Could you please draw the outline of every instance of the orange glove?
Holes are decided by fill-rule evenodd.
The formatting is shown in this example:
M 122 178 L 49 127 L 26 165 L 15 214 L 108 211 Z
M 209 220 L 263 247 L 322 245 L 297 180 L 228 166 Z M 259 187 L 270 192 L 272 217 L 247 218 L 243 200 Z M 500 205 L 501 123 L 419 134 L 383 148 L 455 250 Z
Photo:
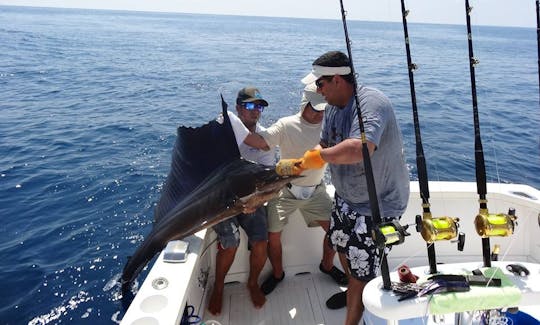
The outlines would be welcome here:
M 324 167 L 325 163 L 326 163 L 321 156 L 320 151 L 315 149 L 306 151 L 303 157 L 298 159 L 282 159 L 277 163 L 276 167 L 276 171 L 278 174 L 283 176 L 288 175 L 300 175 L 304 170 L 309 169 L 318 169 Z
M 323 168 L 326 162 L 321 156 L 321 151 L 317 149 L 313 149 L 305 152 L 301 162 L 300 167 L 304 169 L 318 169 Z
M 303 160 L 302 158 L 298 159 L 281 159 L 276 165 L 276 173 L 282 176 L 287 176 L 300 175 L 305 169 L 301 167 L 300 166 Z

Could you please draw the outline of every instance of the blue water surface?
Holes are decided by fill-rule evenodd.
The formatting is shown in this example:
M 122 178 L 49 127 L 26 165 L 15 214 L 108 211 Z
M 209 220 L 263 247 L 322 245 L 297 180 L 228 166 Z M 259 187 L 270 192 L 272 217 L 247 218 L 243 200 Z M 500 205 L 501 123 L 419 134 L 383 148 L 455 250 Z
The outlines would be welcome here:
M 177 125 L 201 125 L 220 113 L 220 92 L 232 104 L 238 90 L 247 85 L 256 85 L 270 104 L 261 117 L 264 126 L 297 111 L 302 89 L 301 81 L 316 57 L 328 50 L 346 51 L 341 20 L 323 20 L 33 8 L 0 6 L 0 214 L 2 221 L 0 228 L 0 324 L 40 324 L 55 323 L 98 324 L 118 322 L 123 314 L 116 282 L 128 255 L 132 254 L 151 228 L 153 210 L 169 168 L 171 151 Z M 475 55 L 480 61 L 476 71 L 481 132 L 489 182 L 521 183 L 540 188 L 539 130 L 540 126 L 536 29 L 529 28 L 473 27 Z M 419 69 L 415 74 L 419 114 L 430 180 L 475 181 L 474 147 L 471 94 L 465 26 L 421 24 L 410 24 L 411 51 Z M 392 99 L 403 132 L 411 178 L 416 181 L 415 144 L 402 24 L 348 21 L 354 61 L 361 83 L 379 88 Z

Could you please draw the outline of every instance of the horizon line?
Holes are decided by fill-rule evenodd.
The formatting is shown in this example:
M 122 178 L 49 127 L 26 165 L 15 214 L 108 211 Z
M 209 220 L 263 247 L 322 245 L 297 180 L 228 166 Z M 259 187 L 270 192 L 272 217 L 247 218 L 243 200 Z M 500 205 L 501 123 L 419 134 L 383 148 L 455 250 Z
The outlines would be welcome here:
M 336 20 L 341 21 L 341 18 L 302 17 L 292 16 L 275 16 L 252 14 L 211 13 L 203 12 L 188 12 L 172 10 L 168 11 L 147 9 L 149 10 L 124 9 L 112 8 L 94 8 L 70 6 L 71 7 L 63 6 L 44 6 L 26 5 L 22 4 L 18 5 L 1 4 L 0 2 L 0 6 L 9 7 L 45 9 L 65 9 L 69 10 L 110 11 L 124 12 L 145 13 L 174 14 L 204 15 L 211 16 L 251 17 L 276 18 L 300 19 L 323 20 Z M 447 25 L 452 26 L 463 26 L 466 24 L 443 22 L 439 23 L 435 22 L 419 21 L 409 21 L 409 24 Z M 532 26 L 510 25 L 478 24 L 474 26 L 491 27 L 495 27 L 537 29 L 536 27 Z M 347 21 L 368 22 L 397 23 L 401 24 L 401 21 L 383 20 L 370 20 L 347 18 Z

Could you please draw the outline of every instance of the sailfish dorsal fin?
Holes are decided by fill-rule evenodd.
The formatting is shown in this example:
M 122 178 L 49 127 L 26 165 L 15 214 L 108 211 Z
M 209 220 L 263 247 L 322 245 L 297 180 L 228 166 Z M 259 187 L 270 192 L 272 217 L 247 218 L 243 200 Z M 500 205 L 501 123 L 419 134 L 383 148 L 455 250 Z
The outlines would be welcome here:
M 222 107 L 222 119 L 211 121 L 199 127 L 190 127 L 180 126 L 177 130 L 177 138 L 173 149 L 171 167 L 154 214 L 154 218 L 157 222 L 164 216 L 179 202 L 190 193 L 210 174 L 219 167 L 232 161 L 240 158 L 240 154 L 235 137 L 227 111 L 227 104 L 221 95 Z

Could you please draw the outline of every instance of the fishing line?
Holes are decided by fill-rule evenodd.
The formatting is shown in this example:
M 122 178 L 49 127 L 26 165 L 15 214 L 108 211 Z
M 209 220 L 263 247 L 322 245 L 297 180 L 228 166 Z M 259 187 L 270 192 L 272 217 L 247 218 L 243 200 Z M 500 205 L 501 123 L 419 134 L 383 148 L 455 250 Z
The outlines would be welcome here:
M 479 196 L 480 211 L 487 211 L 487 202 L 486 198 L 487 190 L 486 175 L 484 158 L 480 132 L 475 77 L 475 66 L 479 61 L 474 57 L 472 40 L 472 36 L 470 16 L 472 9 L 469 4 L 469 0 L 465 0 L 466 19 L 468 44 L 469 62 L 472 100 L 473 110 L 475 145 L 475 160 L 476 176 L 477 192 Z M 484 263 L 485 267 L 491 267 L 490 252 L 490 242 L 489 237 L 482 238 L 482 247 Z
M 487 190 L 486 171 L 482 144 L 481 139 L 476 87 L 475 66 L 479 62 L 474 56 L 472 40 L 471 22 L 470 15 L 472 8 L 469 4 L 469 0 L 465 0 L 465 11 L 466 15 L 469 61 L 472 100 L 473 110 L 475 146 L 475 163 L 477 192 L 479 196 L 479 212 L 475 219 L 475 225 L 477 233 L 482 237 L 482 248 L 484 267 L 491 267 L 490 236 L 508 236 L 514 232 L 515 222 L 516 218 L 514 209 L 509 209 L 508 214 L 490 214 L 487 205 Z
M 392 271 L 397 271 L 401 265 L 407 265 L 408 264 L 406 263 L 414 258 L 419 257 L 422 253 L 422 251 L 417 251 L 419 252 L 412 253 L 400 261 L 399 264 L 397 264 L 395 268 L 392 269 Z M 433 243 L 427 243 L 428 247 L 430 245 L 433 245 Z
M 369 201 L 372 214 L 373 224 L 376 225 L 374 232 L 375 241 L 379 249 L 381 257 L 381 263 L 380 268 L 383 281 L 383 288 L 386 290 L 391 290 L 391 284 L 386 253 L 385 250 L 386 245 L 384 236 L 381 232 L 379 227 L 382 223 L 379 206 L 370 156 L 367 144 L 362 115 L 357 92 L 357 76 L 354 67 L 351 46 L 351 42 L 349 38 L 346 20 L 346 12 L 343 4 L 343 0 L 340 0 L 341 13 L 347 50 L 349 58 L 351 72 L 353 79 L 354 94 L 358 120 L 362 145 L 362 153 L 368 191 Z
M 216 238 L 215 238 L 209 243 L 204 248 L 201 254 L 200 253 L 200 257 L 204 256 L 208 249 L 215 241 L 216 243 L 218 239 L 217 235 Z
M 416 160 L 419 185 L 423 211 L 422 216 L 416 215 L 416 227 L 417 231 L 421 232 L 427 247 L 430 270 L 430 274 L 437 274 L 437 268 L 435 246 L 434 241 L 439 240 L 451 240 L 457 236 L 458 223 L 459 219 L 446 217 L 437 218 L 433 218 L 430 209 L 430 197 L 427 167 L 422 142 L 420 125 L 417 106 L 414 79 L 414 72 L 417 68 L 416 64 L 412 62 L 408 30 L 407 17 L 409 13 L 405 6 L 405 1 L 401 0 L 401 8 L 408 72 L 413 116 L 416 146 Z M 462 250 L 464 242 L 464 234 L 460 233 L 459 238 L 458 250 Z
M 539 87 L 539 103 L 540 101 L 540 0 L 536 0 L 536 6 L 537 34 L 537 43 L 538 67 Z
M 496 183 L 501 183 L 501 176 L 499 171 L 499 167 L 497 153 L 498 148 L 497 147 L 498 142 L 495 141 L 493 134 L 497 134 L 501 131 L 498 130 L 498 126 L 494 122 L 490 114 L 484 114 L 482 118 L 486 118 L 483 122 L 483 129 L 488 131 L 483 134 L 484 140 L 483 144 L 487 144 L 487 149 L 492 149 L 493 155 L 493 168 L 495 169 L 496 179 Z M 489 89 L 489 83 L 483 79 L 477 80 L 475 78 L 475 89 L 477 84 L 480 87 L 476 89 L 477 95 L 479 94 L 485 98 L 489 96 L 489 92 L 484 89 Z M 475 31 L 476 35 L 482 36 L 482 29 L 478 29 L 480 30 Z M 471 16 L 471 24 L 478 20 Z M 479 64 L 479 60 L 475 59 L 476 64 Z M 488 181 L 488 177 L 486 175 L 486 182 Z M 488 164 L 488 170 L 490 167 L 488 162 Z M 470 7 L 471 9 L 474 7 Z
M 515 238 L 512 239 L 509 244 L 507 248 L 505 249 L 501 259 L 502 261 L 506 260 L 506 257 L 510 252 L 515 242 L 515 240 L 522 231 L 522 229 L 529 229 L 529 226 L 534 227 L 534 224 L 531 225 L 530 223 L 533 222 L 535 213 L 531 212 L 524 216 L 523 217 L 522 223 L 521 225 L 515 234 Z

